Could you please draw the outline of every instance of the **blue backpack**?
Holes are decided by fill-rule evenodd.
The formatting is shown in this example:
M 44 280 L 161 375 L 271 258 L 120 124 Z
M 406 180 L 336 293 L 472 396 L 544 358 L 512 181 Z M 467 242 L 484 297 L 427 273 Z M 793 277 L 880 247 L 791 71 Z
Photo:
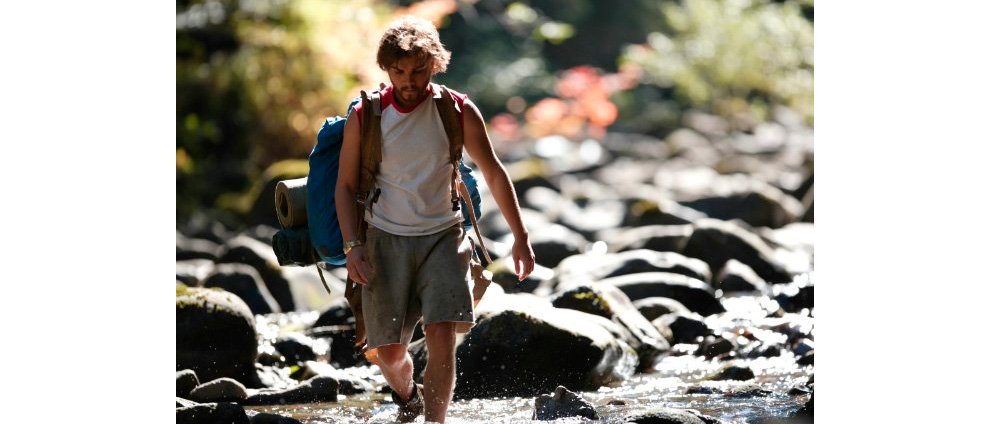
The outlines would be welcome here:
M 327 118 L 318 134 L 316 145 L 309 156 L 309 171 L 307 183 L 307 219 L 311 243 L 322 261 L 342 267 L 346 262 L 346 257 L 343 252 L 343 240 L 337 217 L 334 195 L 338 176 L 339 160 L 346 117 L 361 100 L 360 96 L 351 101 L 346 115 Z M 481 216 L 481 200 L 476 178 L 472 174 L 472 169 L 459 160 L 459 168 L 461 177 L 468 190 L 476 217 Z M 465 232 L 472 228 L 469 209 L 462 198 L 460 209 L 464 218 Z

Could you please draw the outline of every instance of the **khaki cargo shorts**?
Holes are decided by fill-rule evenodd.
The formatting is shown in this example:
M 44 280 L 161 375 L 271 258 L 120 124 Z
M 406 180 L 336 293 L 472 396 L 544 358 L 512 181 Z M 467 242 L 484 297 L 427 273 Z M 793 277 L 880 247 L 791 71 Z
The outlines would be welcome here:
M 367 251 L 375 271 L 368 284 L 362 286 L 363 313 L 369 349 L 396 343 L 409 344 L 417 321 L 422 317 L 425 325 L 437 322 L 454 322 L 458 333 L 467 332 L 474 324 L 474 312 L 472 298 L 473 281 L 468 272 L 472 251 L 472 244 L 461 225 L 458 224 L 437 233 L 421 236 L 398 236 L 369 225 L 366 240 Z

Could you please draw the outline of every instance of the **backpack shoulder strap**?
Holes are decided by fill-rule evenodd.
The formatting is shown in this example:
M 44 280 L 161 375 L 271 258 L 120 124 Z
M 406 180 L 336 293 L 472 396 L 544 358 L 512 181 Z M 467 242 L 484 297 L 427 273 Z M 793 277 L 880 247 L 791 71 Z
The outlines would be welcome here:
M 370 95 L 362 90 L 361 141 L 360 156 L 361 164 L 357 196 L 358 208 L 358 219 L 363 222 L 364 208 L 371 208 L 373 201 L 369 203 L 368 200 L 380 168 L 380 164 L 382 160 L 381 107 L 381 97 L 379 91 L 373 91 Z M 365 232 L 363 225 L 359 225 L 359 239 L 363 241 Z
M 468 210 L 468 216 L 471 222 L 483 254 L 488 263 L 493 263 L 481 237 L 480 230 L 468 190 L 460 176 L 459 165 L 461 161 L 463 152 L 464 138 L 460 115 L 464 111 L 459 109 L 455 101 L 446 86 L 438 85 L 439 91 L 439 98 L 434 96 L 439 114 L 449 141 L 449 159 L 452 166 L 451 185 L 451 195 L 452 209 L 455 211 L 459 210 L 461 196 L 466 199 L 465 204 Z

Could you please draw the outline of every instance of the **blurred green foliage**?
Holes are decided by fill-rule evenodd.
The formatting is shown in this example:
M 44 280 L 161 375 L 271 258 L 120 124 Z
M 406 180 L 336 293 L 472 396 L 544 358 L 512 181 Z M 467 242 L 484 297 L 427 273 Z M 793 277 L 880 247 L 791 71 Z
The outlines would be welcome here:
M 747 124 L 767 120 L 769 106 L 778 104 L 787 106 L 804 116 L 809 123 L 813 122 L 813 25 L 808 14 L 810 2 L 773 2 L 765 0 L 683 0 L 665 3 L 661 7 L 666 30 L 649 33 L 646 43 L 628 46 L 620 59 L 621 64 L 633 66 L 644 73 L 641 82 L 645 87 L 633 94 L 642 93 L 654 88 L 667 89 L 671 99 L 659 102 L 677 111 L 690 107 L 722 115 L 745 130 Z M 624 104 L 626 110 L 650 110 L 651 98 L 637 99 L 635 95 Z M 640 122 L 640 130 L 650 131 L 650 121 Z

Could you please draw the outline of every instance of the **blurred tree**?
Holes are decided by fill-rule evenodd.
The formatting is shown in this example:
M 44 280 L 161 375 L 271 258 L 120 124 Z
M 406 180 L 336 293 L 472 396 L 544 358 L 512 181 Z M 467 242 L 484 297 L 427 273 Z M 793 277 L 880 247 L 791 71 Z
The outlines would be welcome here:
M 349 2 L 308 0 L 180 0 L 177 4 L 176 30 L 177 34 L 177 149 L 176 153 L 177 219 L 183 221 L 195 208 L 216 206 L 233 208 L 243 214 L 243 201 L 216 204 L 222 193 L 245 191 L 269 164 L 285 159 L 305 158 L 314 145 L 316 133 L 325 117 L 342 112 L 359 87 L 371 86 L 384 79 L 384 74 L 374 65 L 375 47 L 382 29 L 391 16 L 392 8 L 383 1 L 363 0 Z
M 642 70 L 645 84 L 670 89 L 678 105 L 702 109 L 727 117 L 738 127 L 766 119 L 769 105 L 780 104 L 794 109 L 811 122 L 813 118 L 813 26 L 802 9 L 810 2 L 772 2 L 765 0 L 684 0 L 662 4 L 662 11 L 668 31 L 650 33 L 646 43 L 628 46 L 619 62 Z M 643 104 L 632 97 L 625 105 L 635 109 Z

